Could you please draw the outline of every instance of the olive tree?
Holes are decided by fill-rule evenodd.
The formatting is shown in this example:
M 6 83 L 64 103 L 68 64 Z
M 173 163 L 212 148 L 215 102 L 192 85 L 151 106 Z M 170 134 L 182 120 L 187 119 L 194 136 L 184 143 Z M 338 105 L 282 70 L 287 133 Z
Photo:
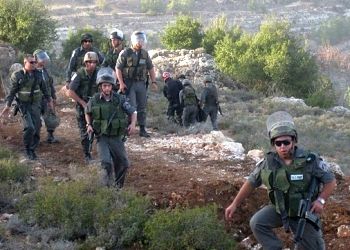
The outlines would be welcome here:
M 49 11 L 45 6 L 41 0 L 0 0 L 0 39 L 11 44 L 22 51 L 27 53 L 31 53 L 38 48 L 49 48 L 51 44 L 56 38 L 56 22 L 50 18 Z
M 174 49 L 172 50 L 181 49 L 195 49 L 200 47 L 203 35 L 202 32 L 202 26 L 200 22 L 188 16 L 181 15 L 176 19 L 175 23 L 167 25 L 163 34 L 161 34 L 161 43 L 168 49 Z

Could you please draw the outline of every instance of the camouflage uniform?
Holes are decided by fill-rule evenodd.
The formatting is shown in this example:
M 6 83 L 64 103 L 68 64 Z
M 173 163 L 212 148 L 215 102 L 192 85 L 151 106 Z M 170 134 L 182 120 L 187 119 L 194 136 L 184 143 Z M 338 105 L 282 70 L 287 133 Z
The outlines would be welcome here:
M 88 102 L 91 97 L 97 92 L 96 78 L 98 70 L 99 69 L 95 69 L 91 76 L 86 71 L 85 67 L 81 67 L 73 76 L 69 88 L 70 90 L 75 92 L 78 96 L 86 102 Z M 86 125 L 84 109 L 81 105 L 77 103 L 76 106 L 76 117 L 78 125 L 80 131 L 81 143 L 83 147 L 83 151 L 86 159 L 90 159 L 91 157 L 89 150 L 90 143 L 86 129 Z
M 198 111 L 198 100 L 196 95 L 195 90 L 191 85 L 190 81 L 186 79 L 183 82 L 183 88 L 180 92 L 179 94 L 180 102 L 183 107 L 183 125 L 188 128 L 191 124 L 195 124 Z
M 107 53 L 101 66 L 104 67 L 109 67 L 113 69 L 114 71 L 116 64 L 119 54 L 119 51 L 115 49 L 111 48 Z
M 9 93 L 6 99 L 6 104 L 9 108 L 16 97 L 17 103 L 19 106 L 21 112 L 23 124 L 23 139 L 25 148 L 29 159 L 35 159 L 36 157 L 35 150 L 39 144 L 40 140 L 40 134 L 41 122 L 40 118 L 41 110 L 41 104 L 42 96 L 48 100 L 52 99 L 51 98 L 45 84 L 40 75 L 38 71 L 34 70 L 33 72 L 26 72 L 22 69 L 13 73 L 11 76 L 11 88 Z
M 207 77 L 205 81 L 208 85 L 204 88 L 202 93 L 201 96 L 201 105 L 203 105 L 203 109 L 205 113 L 205 121 L 206 119 L 209 114 L 212 124 L 213 130 L 218 130 L 217 120 L 218 108 L 218 95 L 216 86 L 212 83 L 211 78 Z

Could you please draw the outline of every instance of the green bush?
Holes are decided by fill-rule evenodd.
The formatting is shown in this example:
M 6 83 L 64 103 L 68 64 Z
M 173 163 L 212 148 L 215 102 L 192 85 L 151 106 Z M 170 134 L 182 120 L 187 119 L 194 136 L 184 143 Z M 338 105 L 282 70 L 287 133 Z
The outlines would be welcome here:
M 93 29 L 94 28 L 82 28 L 84 29 L 80 29 L 73 33 L 74 32 L 69 32 L 67 40 L 63 42 L 62 46 L 63 48 L 62 55 L 61 55 L 64 59 L 68 60 L 71 56 L 73 50 L 80 46 L 81 38 L 82 34 L 85 33 L 90 33 L 93 37 L 93 46 L 101 50 L 102 51 L 107 51 L 109 46 L 109 40 L 101 31 Z
M 157 211 L 155 215 L 146 223 L 145 230 L 145 235 L 150 249 L 170 249 L 174 250 L 191 249 L 234 249 L 235 244 L 230 235 L 225 232 L 224 226 L 217 218 L 217 210 L 215 206 L 209 206 L 211 207 L 206 207 L 190 209 L 176 209 L 169 212 L 163 210 Z
M 141 11 L 147 13 L 155 15 L 155 14 L 160 13 L 164 13 L 166 9 L 166 5 L 163 0 L 141 0 Z
M 336 96 L 330 80 L 325 78 L 320 78 L 318 82 L 314 85 L 314 90 L 310 96 L 306 99 L 306 103 L 310 106 L 317 106 L 321 108 L 329 108 L 335 105 Z
M 15 158 L 16 158 L 12 152 L 6 148 L 0 147 L 0 159 Z
M 26 222 L 35 223 L 45 228 L 50 227 L 56 227 L 62 229 L 62 236 L 67 239 L 89 238 L 86 242 L 82 244 L 82 248 L 93 245 L 100 246 L 106 246 L 110 249 L 127 246 L 142 239 L 143 236 L 142 232 L 143 226 L 149 216 L 147 211 L 151 208 L 151 204 L 147 198 L 136 196 L 135 194 L 124 191 L 117 192 L 114 188 L 110 188 L 100 187 L 94 179 L 74 182 L 57 184 L 49 181 L 43 185 L 40 190 L 22 200 L 19 206 L 21 216 Z
M 10 159 L 1 159 L 0 162 L 0 182 L 12 181 L 17 182 L 23 182 L 29 177 L 31 172 L 31 168 L 28 166 L 18 163 L 18 161 L 14 159 L 8 158 Z
M 0 40 L 10 43 L 19 49 L 27 53 L 31 53 L 38 48 L 49 48 L 51 44 L 56 38 L 56 22 L 50 18 L 49 13 L 51 12 L 45 6 L 42 0 L 0 0 Z
M 228 27 L 227 22 L 227 18 L 224 16 L 219 16 L 211 22 L 211 23 L 206 30 L 202 41 L 202 45 L 205 49 L 207 53 L 213 55 L 214 51 L 215 45 L 225 37 Z
M 260 31 L 254 35 L 245 34 L 241 35 L 239 39 L 235 40 L 227 34 L 224 39 L 218 42 L 215 47 L 215 60 L 220 70 L 249 87 L 267 94 L 283 94 L 300 98 L 306 98 L 312 92 L 314 83 L 318 76 L 318 69 L 314 58 L 300 46 L 300 41 L 289 34 L 289 23 L 275 20 L 271 20 L 260 27 Z
M 192 9 L 194 4 L 194 0 L 170 0 L 167 6 L 167 9 L 170 11 L 178 13 L 184 13 L 182 14 L 189 13 L 190 13 Z
M 165 48 L 173 50 L 180 49 L 195 49 L 200 47 L 203 35 L 202 34 L 202 26 L 199 21 L 193 19 L 189 16 L 178 16 L 174 24 L 169 24 L 167 25 L 163 34 L 161 34 L 161 42 Z
M 313 32 L 313 36 L 312 37 L 317 39 L 320 42 L 324 44 L 329 44 L 334 45 L 341 42 L 348 40 L 350 37 L 350 31 L 348 27 L 349 27 L 350 23 L 350 18 L 348 17 L 333 17 L 335 18 L 331 18 L 323 23 Z
M 346 92 L 344 96 L 345 100 L 347 105 L 350 106 L 350 87 L 348 87 Z

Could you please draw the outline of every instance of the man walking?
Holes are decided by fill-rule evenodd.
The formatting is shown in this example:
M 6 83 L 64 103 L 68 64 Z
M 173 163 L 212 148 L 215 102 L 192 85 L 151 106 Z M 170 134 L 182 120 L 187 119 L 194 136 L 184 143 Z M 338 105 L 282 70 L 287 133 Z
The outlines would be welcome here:
M 184 79 L 183 82 L 183 89 L 179 92 L 180 103 L 183 107 L 183 125 L 187 128 L 191 125 L 195 124 L 198 112 L 198 99 L 196 95 L 195 90 L 192 86 L 190 81 L 188 79 Z
M 216 86 L 213 84 L 212 79 L 210 76 L 205 76 L 204 79 L 204 84 L 205 86 L 202 92 L 201 97 L 200 104 L 205 114 L 204 120 L 206 120 L 208 115 L 210 116 L 211 123 L 213 128 L 213 130 L 218 130 L 217 120 L 218 108 L 218 95 Z

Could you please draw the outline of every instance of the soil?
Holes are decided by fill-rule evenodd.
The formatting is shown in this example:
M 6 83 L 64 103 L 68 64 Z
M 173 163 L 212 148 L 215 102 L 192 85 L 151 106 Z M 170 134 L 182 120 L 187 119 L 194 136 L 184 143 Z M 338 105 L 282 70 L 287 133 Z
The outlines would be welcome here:
M 219 208 L 218 216 L 223 219 L 224 210 L 236 195 L 246 176 L 251 172 L 255 165 L 255 161 L 247 158 L 243 160 L 220 160 L 206 159 L 178 149 L 161 147 L 156 150 L 145 150 L 149 143 L 149 139 L 140 137 L 136 134 L 131 136 L 126 143 L 131 164 L 131 168 L 127 177 L 125 186 L 143 194 L 151 197 L 154 205 L 159 208 L 174 207 L 178 205 L 191 207 L 214 203 L 218 204 Z M 60 142 L 56 144 L 49 144 L 45 142 L 46 136 L 45 128 L 41 131 L 42 141 L 37 151 L 40 160 L 33 163 L 33 177 L 49 176 L 64 180 L 72 179 L 72 175 L 70 165 L 77 164 L 82 172 L 86 168 L 82 155 L 78 131 L 76 123 L 73 103 L 64 101 L 58 104 L 57 109 L 61 122 L 55 133 Z M 350 225 L 350 177 L 336 181 L 338 185 L 334 194 L 327 202 L 325 211 L 322 217 L 324 228 L 324 233 L 327 249 L 334 250 L 348 249 L 350 242 L 350 237 L 338 238 L 337 233 L 338 227 L 342 225 Z M 249 200 L 242 205 L 233 221 L 226 224 L 227 229 L 237 241 L 241 241 L 248 237 L 252 238 L 249 226 L 249 219 L 257 209 L 267 203 L 266 191 L 259 188 Z M 22 129 L 18 116 L 0 124 L 0 143 L 22 154 Z M 278 230 L 278 234 L 287 242 L 285 247 L 290 247 L 291 237 Z M 161 135 L 149 128 L 152 137 L 162 138 L 167 136 Z M 246 249 L 241 244 L 240 249 Z M 95 149 L 93 153 L 97 158 Z M 0 110 L 4 107 L 2 103 Z

